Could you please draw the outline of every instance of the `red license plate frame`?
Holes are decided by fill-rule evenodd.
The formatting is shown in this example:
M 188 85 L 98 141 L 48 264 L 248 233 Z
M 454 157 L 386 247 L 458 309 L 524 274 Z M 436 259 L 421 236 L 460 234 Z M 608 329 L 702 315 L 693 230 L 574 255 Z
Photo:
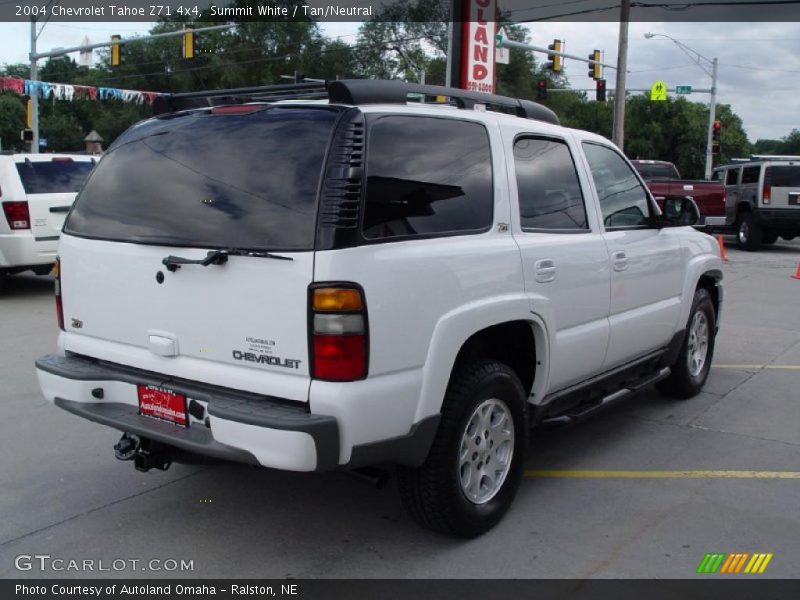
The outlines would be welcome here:
M 188 406 L 186 396 L 169 389 L 151 385 L 139 384 L 137 388 L 139 407 L 139 414 L 184 427 L 189 427 Z

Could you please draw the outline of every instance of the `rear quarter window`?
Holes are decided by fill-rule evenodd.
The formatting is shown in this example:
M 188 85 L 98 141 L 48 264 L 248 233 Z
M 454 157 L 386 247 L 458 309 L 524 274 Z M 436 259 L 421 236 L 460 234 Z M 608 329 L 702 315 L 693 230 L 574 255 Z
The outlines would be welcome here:
M 493 184 L 491 158 L 488 134 L 483 125 L 473 122 L 431 117 L 405 116 L 382 116 L 375 119 L 370 126 L 368 138 L 366 201 L 363 222 L 363 236 L 370 240 L 466 233 L 484 231 L 490 227 L 493 219 Z
M 785 187 L 800 188 L 800 166 L 769 166 L 766 170 L 766 176 L 769 182 L 772 187 Z

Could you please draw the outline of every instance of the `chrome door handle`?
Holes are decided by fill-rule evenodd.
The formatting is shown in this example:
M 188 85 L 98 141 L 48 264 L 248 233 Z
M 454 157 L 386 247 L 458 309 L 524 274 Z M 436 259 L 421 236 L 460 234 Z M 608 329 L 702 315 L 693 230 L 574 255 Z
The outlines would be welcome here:
M 535 272 L 535 278 L 537 282 L 544 283 L 553 281 L 556 276 L 556 267 L 553 259 L 542 259 L 535 262 L 534 266 Z
M 626 270 L 628 267 L 628 259 L 626 253 L 623 251 L 617 251 L 612 254 L 612 261 L 613 269 L 618 272 Z

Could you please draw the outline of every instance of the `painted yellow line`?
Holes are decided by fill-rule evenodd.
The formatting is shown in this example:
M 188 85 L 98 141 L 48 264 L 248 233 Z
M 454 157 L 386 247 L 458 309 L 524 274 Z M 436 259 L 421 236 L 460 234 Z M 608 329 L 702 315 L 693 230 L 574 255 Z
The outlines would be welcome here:
M 763 562 L 762 562 L 758 571 L 759 574 L 764 572 L 767 566 L 771 560 L 773 556 L 773 554 L 771 553 L 767 553 L 765 557 Z
M 727 478 L 750 479 L 800 479 L 800 472 L 786 471 L 740 471 L 706 470 L 666 471 L 646 470 L 547 470 L 529 469 L 524 472 L 525 477 L 558 478 L 686 478 Z
M 783 365 L 761 364 L 713 364 L 712 368 L 727 369 L 752 370 L 761 370 L 765 369 L 780 370 L 800 370 L 800 365 Z

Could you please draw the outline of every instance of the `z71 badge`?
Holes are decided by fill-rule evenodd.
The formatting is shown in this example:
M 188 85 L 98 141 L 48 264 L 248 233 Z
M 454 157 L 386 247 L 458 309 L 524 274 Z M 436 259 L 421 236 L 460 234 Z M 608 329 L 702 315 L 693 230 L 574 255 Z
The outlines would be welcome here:
M 287 368 L 298 369 L 301 361 L 296 359 L 284 359 L 274 356 L 249 352 L 244 352 L 237 350 L 233 350 L 232 353 L 233 359 L 259 363 Z

